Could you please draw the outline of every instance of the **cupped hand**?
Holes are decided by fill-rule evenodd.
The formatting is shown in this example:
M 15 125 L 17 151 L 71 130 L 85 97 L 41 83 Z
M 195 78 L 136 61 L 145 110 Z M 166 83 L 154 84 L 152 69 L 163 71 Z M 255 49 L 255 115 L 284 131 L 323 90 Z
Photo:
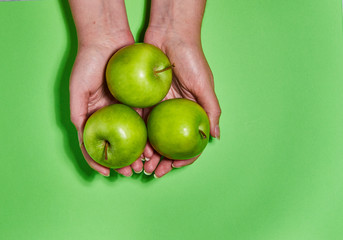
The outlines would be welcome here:
M 81 149 L 84 157 L 90 167 L 105 176 L 109 176 L 111 170 L 95 162 L 88 154 L 83 143 L 83 131 L 85 123 L 89 116 L 97 110 L 105 106 L 115 103 L 116 101 L 109 91 L 106 84 L 105 77 L 105 71 L 106 65 L 110 57 L 118 50 L 123 47 L 135 43 L 131 33 L 117 34 L 113 39 L 103 39 L 85 44 L 80 44 L 76 59 L 72 71 L 70 79 L 70 103 L 71 119 L 77 130 Z M 142 172 L 143 164 L 140 157 L 132 165 L 120 169 L 116 169 L 117 172 L 125 176 L 132 176 L 132 169 L 136 172 Z M 141 116 L 142 114 L 142 109 L 135 109 Z
M 221 112 L 220 106 L 214 90 L 214 85 L 213 76 L 205 57 L 201 46 L 200 39 L 196 40 L 173 33 L 161 32 L 160 30 L 148 29 L 145 35 L 144 42 L 157 46 L 166 54 L 174 66 L 173 71 L 173 78 L 172 85 L 167 95 L 164 100 L 175 98 L 186 98 L 194 101 L 200 104 L 206 112 L 210 121 L 210 132 L 213 137 L 220 139 L 219 119 Z M 152 149 L 152 147 L 148 144 L 144 152 L 145 158 L 151 160 L 144 162 L 144 170 L 145 174 L 149 175 L 155 172 L 155 177 L 160 178 L 174 168 L 179 168 L 193 163 L 200 155 L 190 159 L 186 160 L 161 159 L 160 155 Z M 144 109 L 144 116 L 146 119 L 151 109 Z

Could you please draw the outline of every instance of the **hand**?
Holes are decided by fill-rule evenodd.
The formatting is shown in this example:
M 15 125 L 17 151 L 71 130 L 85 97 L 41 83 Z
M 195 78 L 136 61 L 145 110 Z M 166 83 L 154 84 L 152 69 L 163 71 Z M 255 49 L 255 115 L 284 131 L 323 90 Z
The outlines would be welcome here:
M 110 57 L 119 49 L 127 45 L 133 44 L 134 40 L 130 32 L 117 33 L 114 38 L 98 41 L 93 41 L 84 45 L 80 45 L 77 56 L 75 61 L 70 80 L 70 99 L 71 119 L 77 129 L 82 152 L 86 160 L 90 166 L 104 176 L 109 176 L 111 170 L 95 162 L 88 154 L 83 144 L 83 131 L 85 123 L 89 116 L 97 110 L 107 105 L 117 102 L 108 90 L 104 76 L 106 65 Z M 142 172 L 143 163 L 140 158 L 131 165 L 120 169 L 116 169 L 117 172 L 125 176 L 132 176 L 131 166 L 135 172 Z M 138 113 L 142 114 L 142 109 L 137 109 Z
M 106 64 L 111 56 L 119 49 L 127 45 L 133 44 L 134 40 L 128 23 L 124 0 L 111 1 L 103 0 L 91 1 L 73 0 L 69 0 L 70 5 L 78 36 L 79 48 L 70 79 L 70 97 L 71 119 L 77 129 L 82 152 L 89 165 L 95 170 L 105 176 L 109 176 L 110 169 L 98 164 L 88 155 L 83 144 L 83 128 L 88 117 L 97 110 L 109 104 L 115 103 L 115 100 L 108 91 L 104 77 Z M 132 176 L 132 169 L 136 172 L 141 172 L 143 165 L 140 159 L 130 166 L 115 170 L 124 176 Z M 142 109 L 136 109 L 138 113 L 142 114 Z
M 152 44 L 163 50 L 169 58 L 171 63 L 174 64 L 173 73 L 173 79 L 171 88 L 164 100 L 174 98 L 186 98 L 199 103 L 204 108 L 208 115 L 210 121 L 211 135 L 216 138 L 220 138 L 219 119 L 221 112 L 217 98 L 214 91 L 214 87 L 213 76 L 208 64 L 203 53 L 200 41 L 195 40 L 184 35 L 183 36 L 174 32 L 168 33 L 159 29 L 150 28 L 146 31 L 144 42 Z M 153 152 L 148 161 L 144 162 L 144 170 L 148 175 L 155 171 L 155 177 L 161 177 L 170 171 L 174 168 L 179 168 L 193 163 L 200 155 L 188 160 L 180 160 L 174 161 L 171 159 L 164 159 L 160 161 L 160 155 L 152 150 L 151 146 L 148 145 L 146 152 Z M 151 109 L 144 109 L 144 115 L 146 119 Z

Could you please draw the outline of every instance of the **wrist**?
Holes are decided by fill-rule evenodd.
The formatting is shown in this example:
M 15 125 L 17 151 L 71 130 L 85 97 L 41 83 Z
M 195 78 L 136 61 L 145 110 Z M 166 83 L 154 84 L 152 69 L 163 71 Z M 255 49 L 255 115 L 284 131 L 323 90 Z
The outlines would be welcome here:
M 201 42 L 201 36 L 200 32 L 191 31 L 183 30 L 185 29 L 174 28 L 164 25 L 149 25 L 149 27 L 147 28 L 145 36 L 149 35 L 154 37 L 155 38 L 159 39 L 159 42 L 162 42 L 170 40 L 176 41 L 180 41 L 185 42 L 191 44 L 196 44 Z
M 199 0 L 195 1 L 189 0 L 152 0 L 151 7 L 150 20 L 148 29 L 153 32 L 160 33 L 165 35 L 176 36 L 182 39 L 194 41 L 200 41 L 201 31 L 201 25 L 205 7 L 206 0 Z
M 119 48 L 134 43 L 134 39 L 130 30 L 131 29 L 117 29 L 115 30 L 113 29 L 109 31 L 101 31 L 91 34 L 78 35 L 78 38 L 79 48 L 100 47 L 108 49 L 109 48 Z
M 166 53 L 170 47 L 175 48 L 173 47 L 182 46 L 187 46 L 187 48 L 201 48 L 201 44 L 200 35 L 185 34 L 182 32 L 176 31 L 172 31 L 172 30 L 160 27 L 149 26 L 145 34 L 145 37 L 144 42 L 150 43 L 155 45 L 162 49 Z
M 104 44 L 113 42 L 117 42 L 123 39 L 128 39 L 132 38 L 127 18 L 124 0 L 109 1 L 105 0 L 90 1 L 76 0 L 69 0 L 70 5 L 78 36 L 79 46 L 86 46 L 100 44 Z

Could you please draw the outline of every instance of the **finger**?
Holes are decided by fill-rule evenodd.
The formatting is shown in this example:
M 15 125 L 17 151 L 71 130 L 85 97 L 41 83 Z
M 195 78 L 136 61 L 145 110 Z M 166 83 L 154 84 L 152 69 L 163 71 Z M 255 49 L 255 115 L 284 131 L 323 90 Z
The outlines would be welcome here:
M 149 161 L 153 155 L 154 154 L 154 150 L 148 141 L 147 143 L 144 150 L 144 157 L 146 161 Z
M 198 159 L 200 155 L 198 156 L 197 156 L 193 158 L 185 160 L 174 160 L 172 164 L 172 167 L 175 168 L 181 168 L 181 167 L 189 165 L 193 163 Z
M 143 156 L 141 157 L 145 158 L 143 159 L 149 161 L 152 156 L 154 152 L 154 150 L 153 149 L 149 143 L 147 143 L 144 150 Z M 135 109 L 141 116 L 144 120 L 145 121 L 146 121 L 147 115 L 147 113 L 148 109 L 136 108 Z
M 160 160 L 160 155 L 156 153 L 154 153 L 150 160 L 145 162 L 144 165 L 144 174 L 147 175 L 151 175 L 152 173 L 156 168 Z
M 115 170 L 115 171 L 124 176 L 128 177 L 132 176 L 132 170 L 130 166 L 127 166 L 122 168 L 116 169 Z
M 143 171 L 143 164 L 142 159 L 140 156 L 135 162 L 131 164 L 131 167 L 135 173 L 139 174 L 140 173 Z
M 211 87 L 209 87 L 205 89 L 207 90 L 198 91 L 200 92 L 196 94 L 197 102 L 203 107 L 207 114 L 209 118 L 210 124 L 210 132 L 213 137 L 220 139 L 220 135 L 219 120 L 221 113 L 221 111 L 218 100 L 214 91 Z
M 104 176 L 108 177 L 110 174 L 110 169 L 103 166 L 97 163 L 90 157 L 85 148 L 83 144 L 81 146 L 81 150 L 85 159 L 91 168 L 98 172 Z
M 146 121 L 147 121 L 149 115 L 153 108 L 154 107 L 150 107 L 148 108 L 144 108 L 142 114 L 143 119 Z
M 163 159 L 159 164 L 156 169 L 154 175 L 155 178 L 160 178 L 172 170 L 172 162 L 174 161 L 167 159 Z
M 141 117 L 143 114 L 143 109 L 141 108 L 133 108 Z

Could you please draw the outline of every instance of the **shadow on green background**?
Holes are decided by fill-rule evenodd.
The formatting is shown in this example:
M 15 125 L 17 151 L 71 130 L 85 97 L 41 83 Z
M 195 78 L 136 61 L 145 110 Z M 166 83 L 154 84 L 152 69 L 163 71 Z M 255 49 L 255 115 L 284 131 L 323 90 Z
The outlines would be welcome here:
M 94 178 L 95 173 L 88 165 L 84 159 L 79 147 L 76 130 L 70 120 L 69 95 L 69 79 L 70 75 L 77 52 L 77 38 L 75 26 L 73 21 L 68 2 L 64 0 L 59 2 L 67 32 L 68 39 L 67 40 L 67 44 L 56 78 L 54 90 L 55 98 L 55 110 L 57 118 L 57 123 L 63 134 L 64 140 L 64 148 L 67 154 L 72 161 L 75 168 L 85 180 L 90 180 Z
M 76 33 L 67 0 L 60 1 L 18 1 L 3 3 L 0 7 L 1 30 L 0 53 L 1 82 L 2 117 L 0 121 L 3 128 L 1 141 L 0 235 L 2 239 L 95 239 L 99 238 L 142 239 L 184 239 L 285 240 L 341 240 L 343 235 L 342 174 L 343 138 L 342 125 L 343 119 L 342 104 L 343 100 L 342 67 L 343 58 L 341 1 L 208 1 L 203 28 L 203 41 L 205 53 L 215 76 L 217 94 L 221 102 L 223 113 L 221 120 L 222 139 L 211 144 L 202 158 L 194 166 L 173 172 L 164 178 L 156 180 L 152 177 L 139 174 L 127 179 L 113 172 L 111 178 L 103 178 L 88 166 L 79 149 L 76 131 L 69 117 L 69 77 L 77 51 Z M 131 25 L 136 41 L 142 41 L 148 17 L 142 24 L 144 5 L 147 12 L 149 1 L 126 1 Z
M 135 39 L 137 43 L 138 42 L 143 42 L 144 40 L 144 38 L 145 32 L 148 26 L 149 22 L 150 11 L 151 5 L 151 0 L 144 0 L 144 10 L 142 22 L 139 29 Z

